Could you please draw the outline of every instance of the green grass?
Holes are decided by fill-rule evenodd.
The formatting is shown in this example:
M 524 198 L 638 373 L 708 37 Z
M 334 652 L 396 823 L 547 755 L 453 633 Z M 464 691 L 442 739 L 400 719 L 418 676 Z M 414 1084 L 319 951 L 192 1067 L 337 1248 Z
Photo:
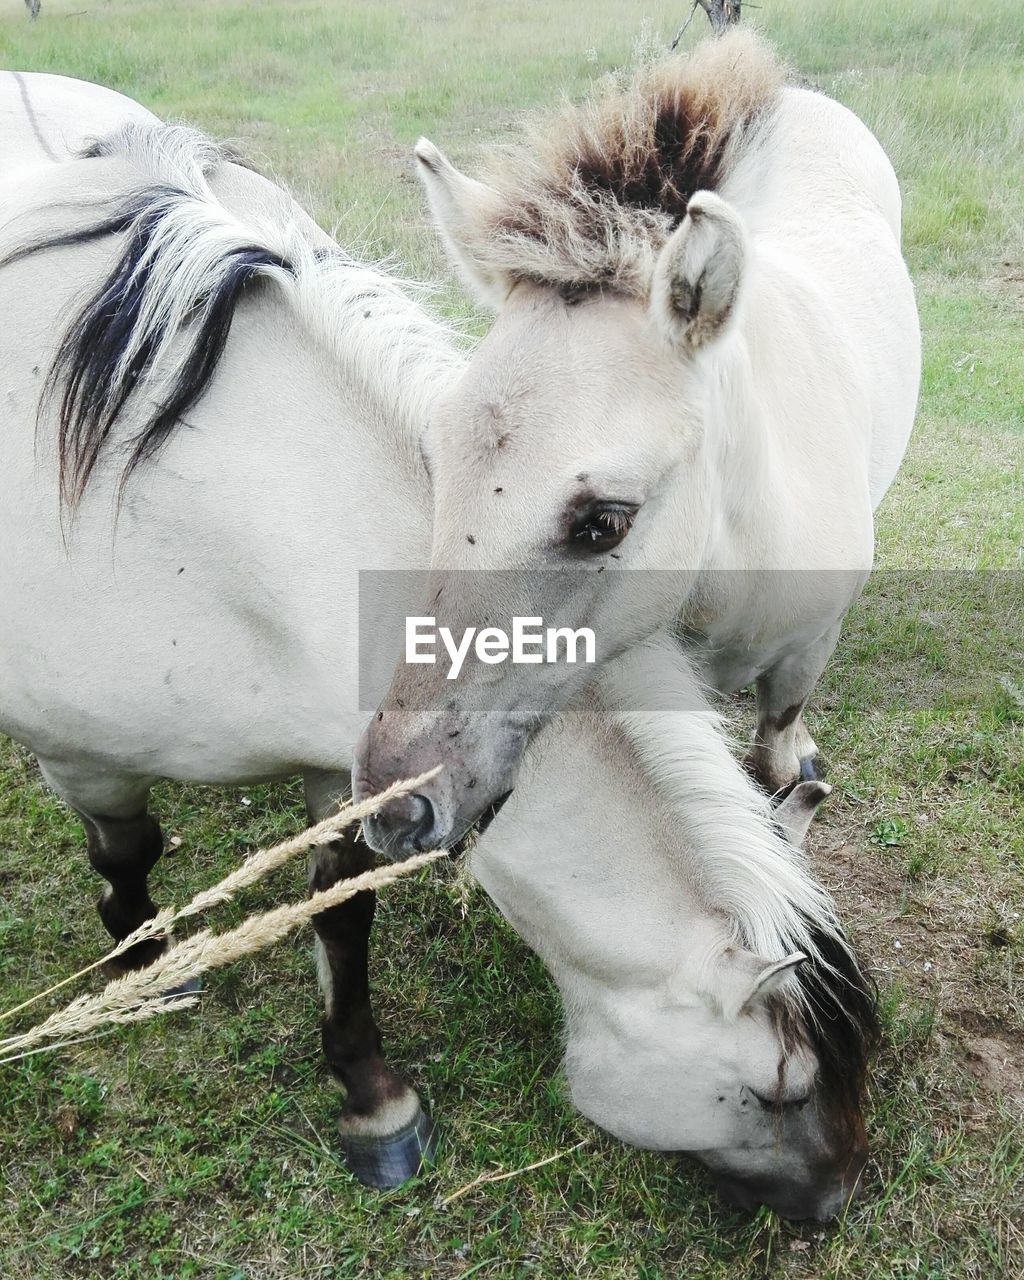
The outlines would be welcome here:
M 700 1171 L 615 1145 L 576 1116 L 561 1093 L 558 1002 L 540 966 L 479 895 L 442 876 L 387 891 L 379 921 L 378 1012 L 392 1055 L 429 1099 L 446 1132 L 440 1166 L 420 1183 L 386 1195 L 359 1188 L 339 1163 L 333 1125 L 339 1103 L 322 1072 L 308 936 L 209 980 L 201 1009 L 3 1069 L 0 1075 L 0 1275 L 15 1280 L 75 1277 L 564 1276 L 924 1280 L 1024 1273 L 1024 1082 L 1024 750 L 1024 536 L 1024 346 L 1021 342 L 1024 184 L 1023 25 L 1017 1 L 767 0 L 754 16 L 805 74 L 860 112 L 890 150 L 904 186 L 907 253 L 918 284 L 926 346 L 922 409 L 909 457 L 879 517 L 879 573 L 851 616 L 836 658 L 815 698 L 812 726 L 838 787 L 811 842 L 880 983 L 888 1038 L 874 1078 L 870 1128 L 875 1157 L 864 1196 L 835 1228 L 801 1227 L 722 1211 Z M 155 108 L 241 140 L 329 226 L 429 279 L 444 272 L 408 162 L 411 142 L 425 131 L 461 162 L 511 130 L 520 112 L 581 92 L 597 77 L 677 29 L 688 3 L 411 3 L 134 2 L 49 1 L 35 25 L 9 0 L 0 17 L 0 62 L 106 82 Z M 104 944 L 79 825 L 42 787 L 31 759 L 11 743 L 0 747 L 0 1008 L 92 959 Z M 152 877 L 159 901 L 179 901 L 232 866 L 244 851 L 298 826 L 302 806 L 295 786 L 230 792 L 161 786 L 155 799 L 167 833 L 183 840 Z M 537 1171 L 475 1190 L 443 1209 L 438 1200 L 491 1168 L 515 1170 L 585 1139 L 587 1146 Z M 245 898 L 249 909 L 304 890 L 298 866 Z M 466 312 L 466 301 L 450 287 L 446 305 Z

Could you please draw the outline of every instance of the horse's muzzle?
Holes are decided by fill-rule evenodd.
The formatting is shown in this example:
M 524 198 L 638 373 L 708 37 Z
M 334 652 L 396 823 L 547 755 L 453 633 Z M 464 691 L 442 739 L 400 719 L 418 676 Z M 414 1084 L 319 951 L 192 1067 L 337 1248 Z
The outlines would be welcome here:
M 802 1182 L 785 1179 L 768 1181 L 759 1179 L 747 1180 L 729 1175 L 714 1174 L 718 1195 L 729 1205 L 746 1210 L 756 1210 L 763 1204 L 787 1220 L 812 1220 L 827 1222 L 843 1213 L 857 1192 L 867 1160 L 867 1152 L 857 1154 L 841 1175 L 825 1176 Z
M 392 861 L 398 861 L 437 847 L 435 810 L 431 801 L 424 795 L 414 793 L 396 798 L 376 813 L 363 820 L 364 834 L 368 843 Z

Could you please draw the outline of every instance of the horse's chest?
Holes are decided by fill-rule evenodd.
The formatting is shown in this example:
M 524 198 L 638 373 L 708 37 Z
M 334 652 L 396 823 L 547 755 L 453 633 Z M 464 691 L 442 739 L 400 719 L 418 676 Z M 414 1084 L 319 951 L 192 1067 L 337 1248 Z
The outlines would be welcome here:
M 842 616 L 859 590 L 860 574 L 738 570 L 702 575 L 678 616 L 678 634 L 700 663 L 707 679 L 719 691 L 727 694 L 746 686 L 785 657 L 809 647 Z

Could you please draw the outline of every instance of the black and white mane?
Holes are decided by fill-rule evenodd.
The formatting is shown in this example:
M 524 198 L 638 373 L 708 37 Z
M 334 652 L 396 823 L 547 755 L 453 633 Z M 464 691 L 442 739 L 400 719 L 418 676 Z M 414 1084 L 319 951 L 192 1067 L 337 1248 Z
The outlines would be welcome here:
M 87 148 L 80 161 L 114 157 L 127 161 L 139 182 L 114 194 L 96 218 L 63 233 L 25 245 L 6 259 L 118 238 L 121 246 L 101 286 L 90 292 L 61 341 L 49 373 L 44 400 L 57 402 L 61 496 L 72 508 L 81 497 L 114 428 L 131 402 L 135 424 L 121 478 L 122 487 L 137 466 L 156 452 L 207 389 L 221 359 L 239 303 L 263 286 L 278 287 L 284 305 L 294 307 L 315 340 L 324 341 L 350 378 L 399 389 L 398 414 L 420 421 L 418 363 L 435 378 L 439 360 L 457 361 L 449 327 L 431 317 L 413 291 L 390 276 L 353 258 L 311 224 L 282 191 L 263 184 L 276 198 L 240 217 L 218 199 L 209 183 L 224 166 L 239 163 L 235 152 L 184 126 L 149 126 L 132 123 Z

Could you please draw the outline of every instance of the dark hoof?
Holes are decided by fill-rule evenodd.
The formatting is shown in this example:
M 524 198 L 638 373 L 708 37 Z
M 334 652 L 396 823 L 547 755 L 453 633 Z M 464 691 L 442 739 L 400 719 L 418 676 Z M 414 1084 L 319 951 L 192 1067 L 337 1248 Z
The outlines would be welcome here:
M 417 1175 L 423 1167 L 432 1164 L 436 1153 L 437 1139 L 436 1130 L 426 1110 L 421 1106 L 415 1119 L 403 1128 L 388 1136 L 342 1134 L 341 1146 L 347 1165 L 355 1177 L 365 1185 L 383 1189 L 398 1187 Z
M 805 757 L 800 762 L 800 781 L 821 781 L 825 779 L 826 769 L 819 757 Z

